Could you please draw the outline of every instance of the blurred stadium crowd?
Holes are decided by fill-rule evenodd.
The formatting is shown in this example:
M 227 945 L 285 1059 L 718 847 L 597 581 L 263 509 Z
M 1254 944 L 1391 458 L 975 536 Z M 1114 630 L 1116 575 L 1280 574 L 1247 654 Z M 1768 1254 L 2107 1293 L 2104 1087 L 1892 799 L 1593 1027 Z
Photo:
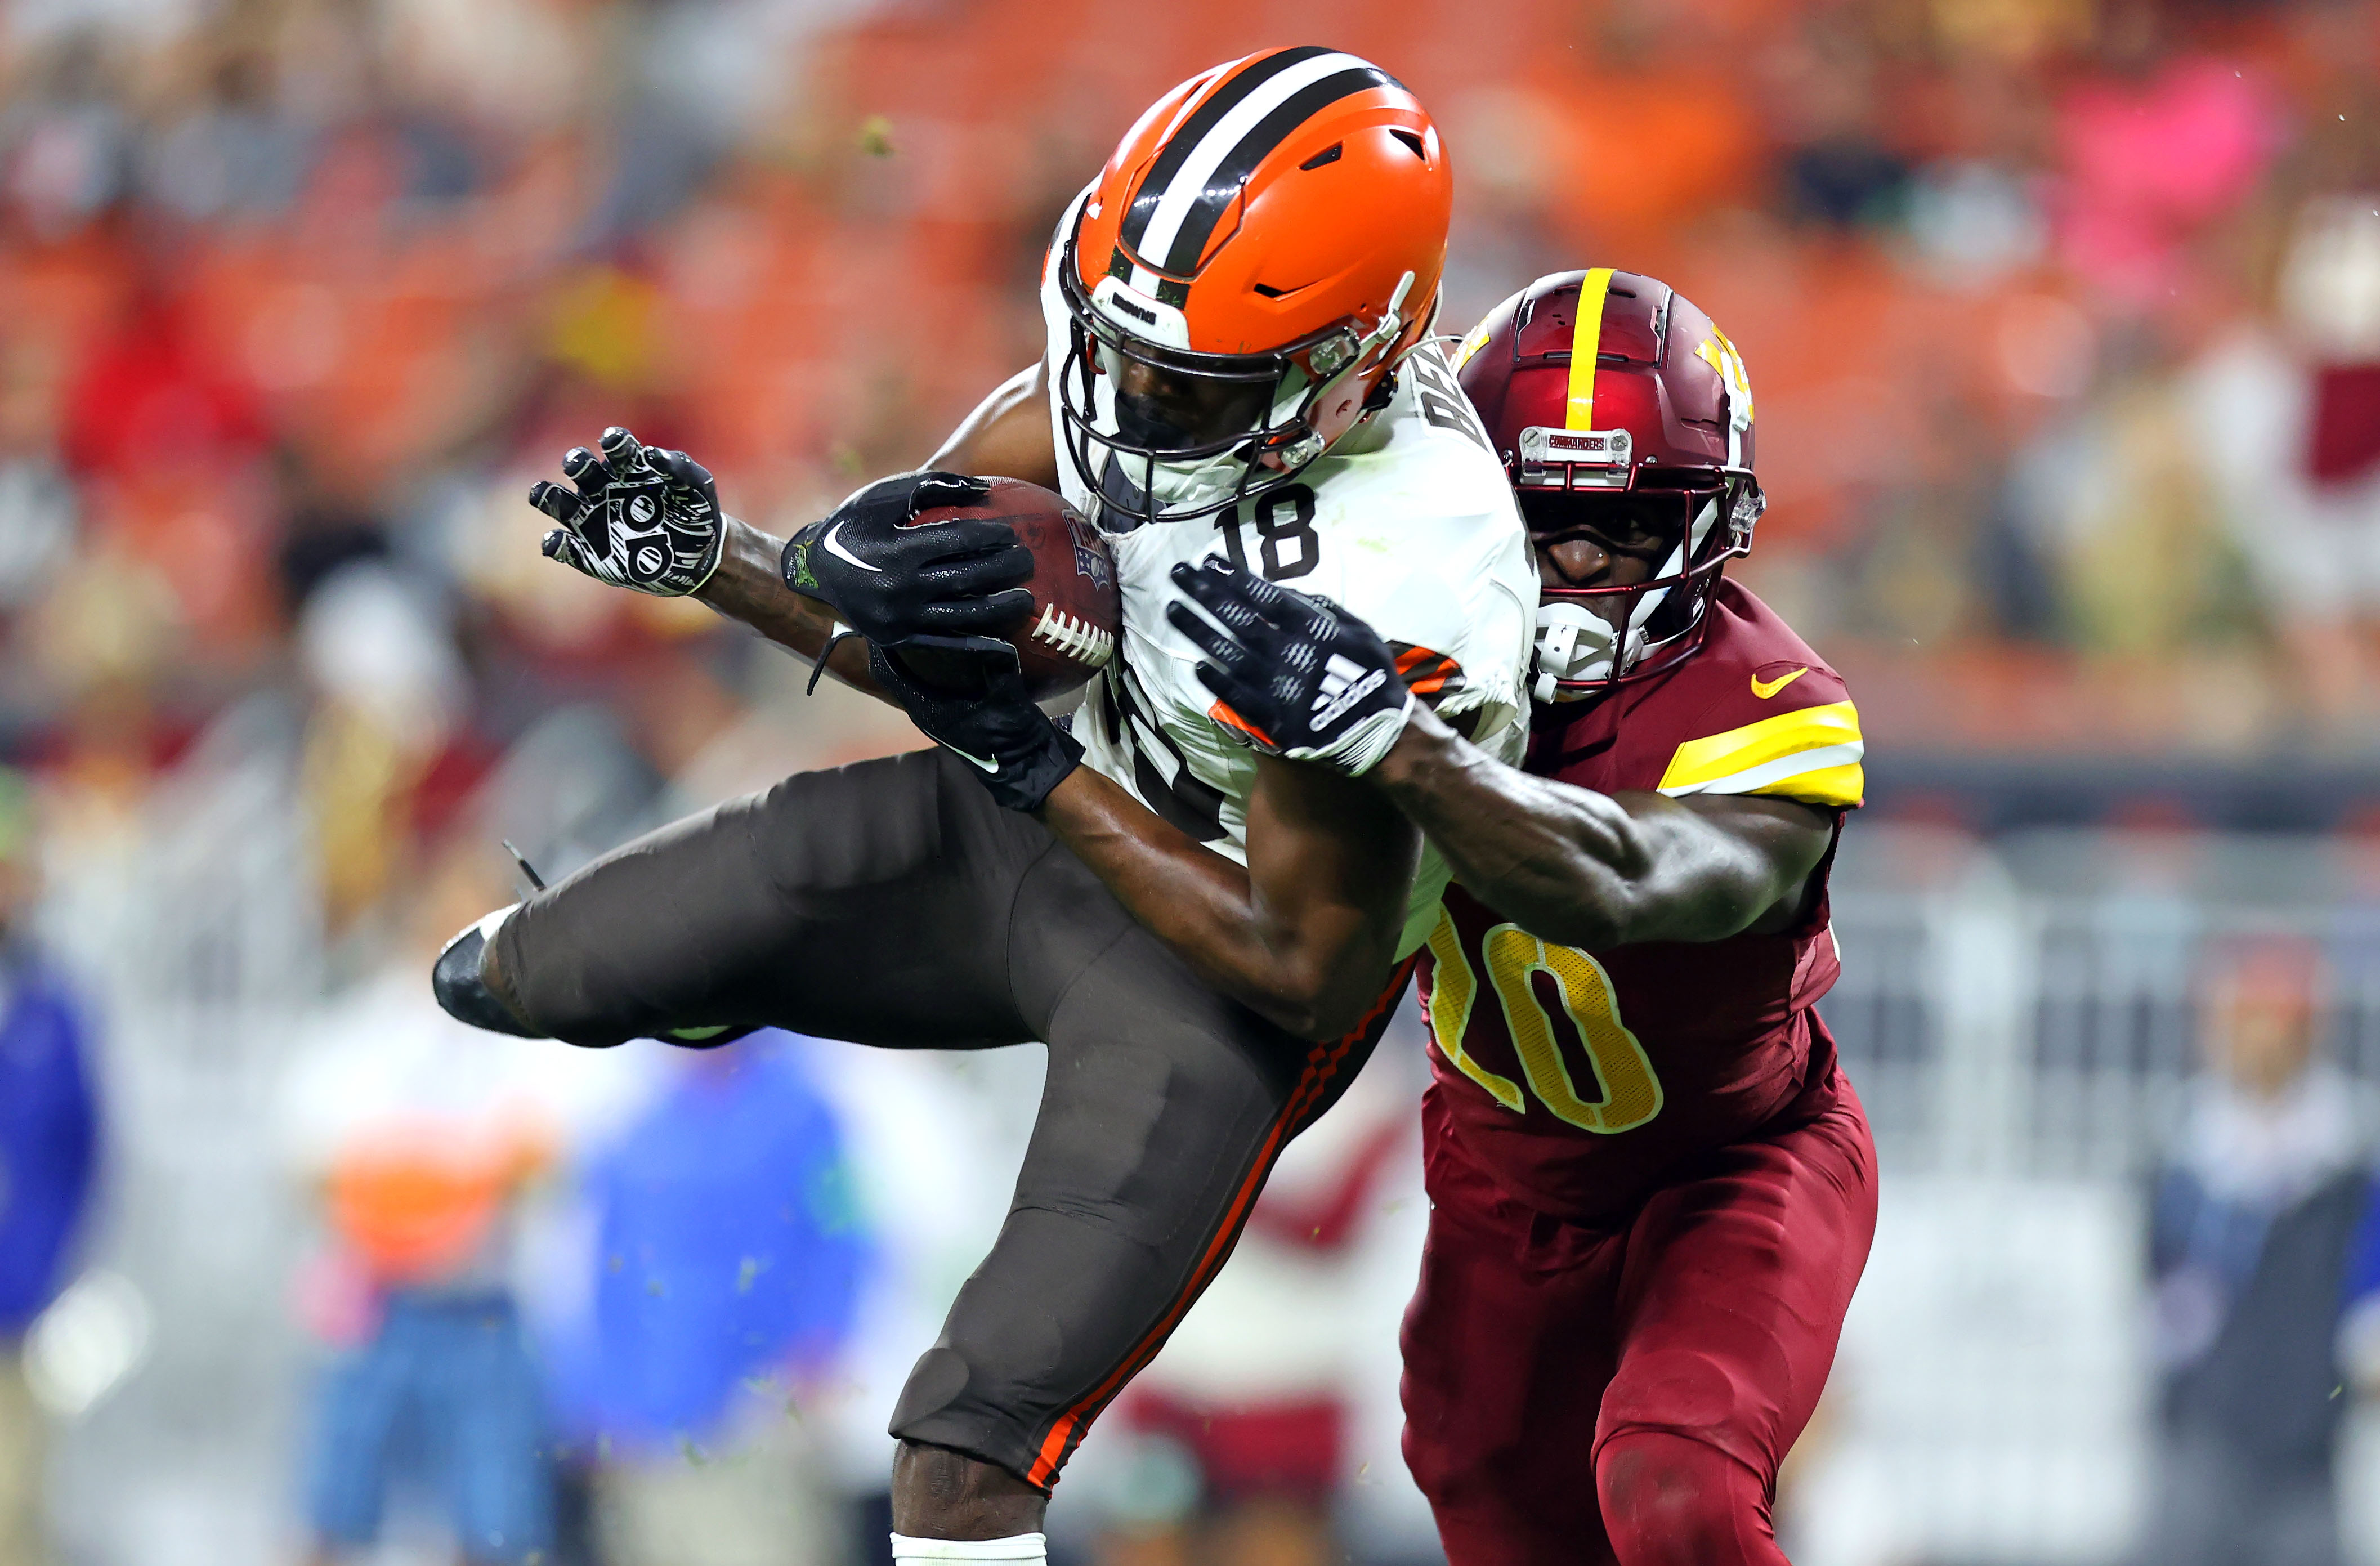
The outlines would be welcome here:
M 565 446 L 616 420 L 697 453 L 755 518 L 803 516 L 863 477 L 917 459 L 978 394 L 1038 349 L 1032 278 L 1054 212 L 1137 106 L 1184 72 L 1278 25 L 1264 7 L 709 0 L 657 5 L 20 0 L 5 38 L 6 527 L 0 592 L 10 612 L 5 743 L 57 768 L 82 747 L 169 749 L 228 697 L 312 660 L 317 678 L 396 679 L 346 667 L 306 612 L 344 564 L 376 559 L 425 602 L 432 641 L 409 668 L 408 752 L 500 747 L 555 686 L 609 691 L 643 646 L 703 631 L 703 622 L 626 608 L 540 566 L 516 492 Z M 1668 276 L 1727 326 L 1755 371 L 1771 511 L 1750 574 L 1858 683 L 1880 746 L 2240 751 L 2369 747 L 2370 624 L 2380 597 L 2380 163 L 2372 13 L 2363 5 L 2044 0 L 1523 4 L 1475 9 L 1410 3 L 1302 14 L 1301 24 L 1397 64 L 1443 118 L 1462 172 L 1450 330 L 1535 273 L 1595 260 Z
M 799 685 L 805 671 L 686 605 L 613 592 L 540 559 L 528 484 L 612 422 L 709 464 L 730 510 L 785 531 L 869 476 L 917 463 L 982 392 L 1040 351 L 1032 286 L 1054 215 L 1143 104 L 1189 72 L 1265 43 L 1327 40 L 1396 70 L 1440 117 L 1460 181 L 1447 330 L 1544 271 L 1612 263 L 1668 278 L 1725 325 L 1750 367 L 1770 510 L 1744 573 L 1852 681 L 1882 779 L 1899 757 L 2155 771 L 2179 758 L 2273 769 L 2369 762 L 2380 735 L 2380 10 L 2359 0 L 1393 0 L 1159 5 L 1021 0 L 12 0 L 0 23 L 0 853 L 39 871 L 27 922 L 89 1000 L 114 1254 L 152 1267 L 151 1301 L 214 1300 L 209 1363 L 57 1484 L 77 1558 L 165 1562 L 280 1559 L 304 1519 L 361 1528 L 355 1478 L 325 1469 L 340 1414 L 370 1424 L 370 1378 L 435 1361 L 488 1441 L 540 1401 L 564 1430 L 638 1432 L 667 1463 L 589 1458 L 531 1479 L 550 1514 L 482 1496 L 496 1530 L 591 1541 L 632 1563 L 737 1484 L 687 1430 L 723 1428 L 918 1347 L 964 1261 L 1032 1084 L 996 1065 L 865 1060 L 790 1041 L 728 1064 L 651 1053 L 570 1064 L 461 1050 L 424 1010 L 425 946 L 504 895 L 505 837 L 550 878 L 648 825 L 787 772 L 921 743 L 897 713 Z M 1392 1423 L 1392 1372 L 1292 1336 L 1261 1373 L 1229 1333 L 1129 1419 L 1156 1433 L 1106 1484 L 1116 1560 L 1184 1560 L 1171 1525 L 1197 1490 L 1245 1502 L 1236 1550 L 1318 1548 L 1311 1511 L 1370 1466 L 1354 1425 Z M 1274 1199 L 1280 1254 L 1236 1269 L 1248 1311 L 1328 1322 L 1396 1313 L 1399 1244 L 1398 1125 L 1399 1078 Z M 111 1514 L 105 1469 L 176 1422 L 273 1452 L 252 1536 L 192 1496 Z M 181 1327 L 88 1273 L 45 1401 L 75 1414 Z M 770 1475 L 866 1491 L 881 1451 L 775 1417 L 736 1438 Z M 218 1352 L 259 1322 L 311 1329 L 330 1377 L 320 1406 L 243 1393 L 280 1375 Z M 773 1478 L 707 1560 L 840 1560 L 844 1536 L 771 1524 L 794 1493 Z M 660 1345 L 691 1321 L 757 1352 L 667 1364 Z M 733 1201 L 724 1168 L 808 1193 L 799 1214 Z M 926 1159 L 897 1103 L 978 1125 Z M 534 1368 L 511 1350 L 516 1307 L 558 1322 Z M 0 1293 L 1 1341 L 75 1271 L 63 1253 L 38 1302 Z M 570 1280 L 559 1302 L 516 1299 L 518 1273 Z M 1916 792 L 1891 806 L 1934 820 L 1961 810 Z M 623 1282 L 624 1233 L 660 1246 Z M 2351 792 L 2315 825 L 2362 826 Z M 730 1288 L 671 1304 L 672 1277 Z M 1410 1503 L 1381 1533 L 1412 1546 Z

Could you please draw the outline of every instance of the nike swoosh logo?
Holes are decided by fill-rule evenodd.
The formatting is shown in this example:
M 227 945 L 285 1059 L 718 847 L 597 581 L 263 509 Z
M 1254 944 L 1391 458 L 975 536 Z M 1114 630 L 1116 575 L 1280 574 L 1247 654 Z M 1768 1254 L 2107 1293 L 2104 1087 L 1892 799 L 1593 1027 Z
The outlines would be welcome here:
M 1770 682 L 1764 682 L 1755 674 L 1750 680 L 1751 690 L 1756 698 L 1765 700 L 1773 697 L 1783 688 L 1809 672 L 1808 666 L 1796 669 Z
M 986 760 L 943 741 L 943 747 L 989 774 L 997 774 L 999 768 L 997 760 Z
M 822 544 L 828 552 L 860 569 L 875 574 L 882 574 L 882 569 L 860 559 L 840 544 L 839 535 L 845 523 L 838 523 L 823 537 Z

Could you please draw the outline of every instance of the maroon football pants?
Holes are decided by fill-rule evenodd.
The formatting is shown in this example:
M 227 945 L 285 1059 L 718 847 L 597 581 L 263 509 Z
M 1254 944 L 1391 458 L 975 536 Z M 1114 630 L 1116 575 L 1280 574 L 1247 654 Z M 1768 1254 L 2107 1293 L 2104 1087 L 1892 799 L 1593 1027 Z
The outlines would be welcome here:
M 1403 1325 L 1405 1458 L 1432 1507 L 1451 1566 L 1781 1562 L 1769 1515 L 1778 1467 L 1815 1409 L 1874 1232 L 1876 1183 L 1873 1146 L 1858 1099 L 1839 1074 L 1830 1107 L 1705 1157 L 1619 1229 L 1586 1230 L 1534 1211 L 1503 1192 L 1456 1142 L 1432 1098 L 1424 1104 L 1431 1218 L 1419 1286 Z

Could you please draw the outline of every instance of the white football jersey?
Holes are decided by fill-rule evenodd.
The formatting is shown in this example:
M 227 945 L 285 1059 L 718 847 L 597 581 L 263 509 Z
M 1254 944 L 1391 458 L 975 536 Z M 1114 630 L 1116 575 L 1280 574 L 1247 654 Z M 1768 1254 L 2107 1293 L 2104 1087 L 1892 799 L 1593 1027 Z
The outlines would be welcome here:
M 1073 721 L 1087 761 L 1163 818 L 1221 854 L 1245 863 L 1245 803 L 1256 778 L 1256 753 L 1241 734 L 1208 715 L 1214 699 L 1195 674 L 1202 652 L 1167 621 L 1165 607 L 1181 594 L 1169 577 L 1173 564 L 1220 555 L 1288 587 L 1333 601 L 1363 618 L 1405 656 L 1412 682 L 1435 709 L 1497 758 L 1517 764 L 1525 749 L 1528 669 L 1539 582 L 1502 467 L 1435 343 L 1404 360 L 1392 401 L 1283 487 L 1210 518 L 1149 524 L 1106 537 L 1119 573 L 1124 625 L 1116 658 L 1091 685 Z M 1057 286 L 1054 252 L 1041 287 L 1053 419 L 1064 498 L 1096 520 L 1100 502 L 1069 458 L 1057 390 L 1071 344 L 1071 322 Z M 1426 846 L 1399 956 L 1426 941 L 1451 871 L 1435 851 Z M 1105 377 L 1098 382 L 1102 428 L 1110 412 Z

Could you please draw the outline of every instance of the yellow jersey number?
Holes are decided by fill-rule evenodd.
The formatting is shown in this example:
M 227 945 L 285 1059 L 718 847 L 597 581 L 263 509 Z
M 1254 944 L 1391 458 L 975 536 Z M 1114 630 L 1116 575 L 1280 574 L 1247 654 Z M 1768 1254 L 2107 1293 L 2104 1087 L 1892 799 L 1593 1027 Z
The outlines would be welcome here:
M 1662 1087 L 1643 1046 L 1621 1021 L 1609 976 L 1591 955 L 1578 949 L 1548 944 L 1509 922 L 1488 929 L 1479 948 L 1530 1091 L 1559 1119 L 1591 1133 L 1609 1135 L 1629 1131 L 1654 1120 L 1663 1106 Z M 1443 910 L 1428 942 L 1436 965 L 1429 1003 L 1431 1027 L 1440 1051 L 1467 1076 L 1514 1113 L 1526 1113 L 1524 1088 L 1467 1055 L 1463 1041 L 1478 990 L 1478 977 L 1451 916 Z M 1539 972 L 1552 977 L 1566 1014 L 1583 1044 L 1601 1100 L 1582 1099 L 1548 1014 L 1530 980 Z

